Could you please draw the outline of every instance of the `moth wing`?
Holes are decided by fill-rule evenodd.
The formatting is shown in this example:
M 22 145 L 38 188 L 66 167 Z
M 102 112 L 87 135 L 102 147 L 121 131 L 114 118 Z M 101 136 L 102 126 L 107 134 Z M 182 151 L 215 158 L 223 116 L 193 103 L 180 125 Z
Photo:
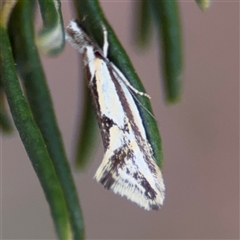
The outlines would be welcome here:
M 123 142 L 120 146 L 116 146 L 116 142 L 114 140 L 110 141 L 110 147 L 106 151 L 102 162 L 95 175 L 96 180 L 102 184 L 105 188 L 110 189 L 115 193 L 126 197 L 130 200 L 136 203 L 147 210 L 155 209 L 159 209 L 162 204 L 163 204 L 165 187 L 162 178 L 162 174 L 153 160 L 151 162 L 147 162 L 134 136 L 129 133 L 120 130 L 116 128 L 114 131 L 119 131 L 118 138 Z
M 159 209 L 163 202 L 165 189 L 161 173 L 152 156 L 152 150 L 150 145 L 147 140 L 145 130 L 135 102 L 128 88 L 125 83 L 127 81 L 121 73 L 116 67 L 112 68 L 107 62 L 101 61 L 101 59 L 95 59 L 95 77 L 93 81 L 93 90 L 95 83 L 99 94 L 96 104 L 99 110 L 97 112 L 99 124 L 101 129 L 102 137 L 105 148 L 105 154 L 102 162 L 95 175 L 95 179 L 102 184 L 105 188 L 110 189 L 115 193 L 124 196 L 148 210 L 155 209 Z

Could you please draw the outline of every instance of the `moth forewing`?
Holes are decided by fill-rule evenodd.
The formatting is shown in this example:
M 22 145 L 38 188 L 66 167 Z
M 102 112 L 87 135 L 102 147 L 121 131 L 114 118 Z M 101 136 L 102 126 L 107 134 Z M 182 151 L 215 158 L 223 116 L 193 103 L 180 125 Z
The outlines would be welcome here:
M 155 209 L 156 211 L 162 205 L 165 197 L 165 188 L 161 172 L 156 164 L 154 160 L 152 148 L 147 138 L 145 128 L 136 103 L 133 98 L 133 94 L 138 94 L 142 96 L 149 97 L 148 95 L 139 91 L 132 86 L 121 71 L 112 63 L 106 58 L 108 45 L 106 28 L 103 26 L 104 43 L 103 52 L 96 44 L 85 32 L 79 23 L 72 20 L 67 28 L 67 39 L 73 47 L 83 54 L 83 59 L 95 110 L 96 112 L 105 150 L 104 158 L 95 175 L 95 179 L 99 182 L 106 188 L 131 200 L 147 210 Z

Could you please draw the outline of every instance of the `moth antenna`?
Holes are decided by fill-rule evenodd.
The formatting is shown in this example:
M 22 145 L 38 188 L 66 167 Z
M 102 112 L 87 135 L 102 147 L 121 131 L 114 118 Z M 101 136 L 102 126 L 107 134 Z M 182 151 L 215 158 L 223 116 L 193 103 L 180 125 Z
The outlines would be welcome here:
M 131 94 L 134 98 L 145 111 L 152 117 L 153 117 L 154 120 L 156 120 L 155 116 L 141 103 L 133 93 L 134 92 L 130 87 L 130 89 L 132 93 L 133 94 Z M 142 95 L 140 96 L 144 96 L 146 95 Z
M 104 57 L 107 57 L 108 49 L 109 46 L 108 39 L 107 33 L 108 35 L 106 28 L 104 24 L 102 22 L 101 27 L 102 25 L 103 35 L 103 53 Z

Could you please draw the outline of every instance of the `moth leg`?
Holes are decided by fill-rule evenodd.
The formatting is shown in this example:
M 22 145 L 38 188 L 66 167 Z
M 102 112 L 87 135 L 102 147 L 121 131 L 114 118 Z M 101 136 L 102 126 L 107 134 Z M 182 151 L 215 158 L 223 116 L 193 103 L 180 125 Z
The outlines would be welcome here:
M 142 92 L 138 90 L 130 84 L 130 83 L 121 72 L 115 65 L 111 63 L 111 64 L 115 71 L 115 73 L 114 73 L 116 78 L 119 79 L 130 89 L 135 93 L 141 96 L 143 96 L 149 99 L 151 99 L 150 95 L 149 95 L 146 93 Z
M 127 80 L 124 76 L 115 65 L 111 63 L 112 67 L 114 68 L 121 79 L 132 91 L 141 96 L 148 97 L 146 98 L 151 99 L 151 97 L 146 93 L 140 91 L 133 87 Z M 109 45 L 108 38 L 107 33 L 108 35 L 106 28 L 104 24 L 103 23 L 101 24 L 103 31 L 103 53 L 104 57 L 108 58 L 107 57 L 107 54 Z

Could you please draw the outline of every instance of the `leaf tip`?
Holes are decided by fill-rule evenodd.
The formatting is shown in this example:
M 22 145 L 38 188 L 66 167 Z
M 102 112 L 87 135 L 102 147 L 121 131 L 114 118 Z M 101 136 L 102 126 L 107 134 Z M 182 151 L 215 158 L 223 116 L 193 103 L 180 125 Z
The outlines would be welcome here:
M 200 9 L 204 12 L 205 12 L 209 9 L 211 4 L 211 0 L 196 0 L 197 3 Z

